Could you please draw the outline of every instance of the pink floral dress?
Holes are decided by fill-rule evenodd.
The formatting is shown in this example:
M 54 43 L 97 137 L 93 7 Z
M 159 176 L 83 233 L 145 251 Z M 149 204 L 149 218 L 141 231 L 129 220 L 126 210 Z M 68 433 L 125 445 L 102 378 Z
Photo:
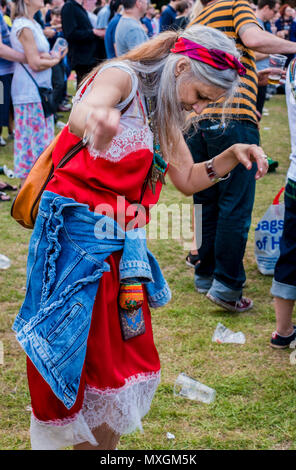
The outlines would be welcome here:
M 14 105 L 15 123 L 14 156 L 14 168 L 15 176 L 19 178 L 26 178 L 30 170 L 38 157 L 49 144 L 52 140 L 54 136 L 54 119 L 53 115 L 45 119 L 41 103 L 31 103 L 27 104 Z
M 39 156 L 52 140 L 54 136 L 54 117 L 50 116 L 49 118 L 45 119 L 38 90 L 32 79 L 20 63 L 16 63 L 11 88 L 11 95 L 14 108 L 15 128 L 14 155 L 14 166 L 15 176 L 19 178 L 26 178 L 33 165 Z M 37 22 L 26 17 L 17 17 L 13 22 L 10 38 L 12 47 L 19 52 L 24 53 L 24 49 L 19 37 L 24 28 L 31 31 L 37 48 L 39 53 L 49 53 L 49 44 L 45 36 L 41 27 Z M 51 69 L 46 69 L 35 73 L 30 67 L 28 63 L 24 66 L 34 78 L 38 85 L 47 88 L 51 88 L 52 84 L 51 79 Z

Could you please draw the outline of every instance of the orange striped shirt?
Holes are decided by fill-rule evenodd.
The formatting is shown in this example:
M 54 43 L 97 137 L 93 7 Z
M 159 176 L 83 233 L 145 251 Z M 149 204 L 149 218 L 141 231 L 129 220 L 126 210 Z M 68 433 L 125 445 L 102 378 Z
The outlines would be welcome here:
M 246 75 L 242 76 L 240 84 L 234 99 L 223 108 L 220 102 L 211 104 L 203 111 L 202 116 L 205 118 L 218 118 L 224 112 L 226 116 L 235 119 L 245 119 L 257 123 L 256 111 L 257 91 L 257 76 L 255 62 L 255 55 L 253 51 L 244 46 L 239 36 L 239 32 L 241 27 L 247 24 L 254 23 L 260 27 L 252 10 L 247 0 L 219 0 L 213 4 L 204 7 L 196 19 L 192 21 L 191 25 L 198 23 L 199 24 L 215 28 L 223 32 L 229 37 L 235 40 L 237 49 L 242 53 L 240 60 L 246 68 Z

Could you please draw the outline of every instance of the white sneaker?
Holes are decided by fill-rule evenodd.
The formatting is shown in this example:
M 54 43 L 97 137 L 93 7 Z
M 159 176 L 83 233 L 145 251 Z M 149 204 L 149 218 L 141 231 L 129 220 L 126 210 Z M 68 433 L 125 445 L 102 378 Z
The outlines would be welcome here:
M 0 136 L 0 146 L 6 146 L 6 142 L 2 136 Z

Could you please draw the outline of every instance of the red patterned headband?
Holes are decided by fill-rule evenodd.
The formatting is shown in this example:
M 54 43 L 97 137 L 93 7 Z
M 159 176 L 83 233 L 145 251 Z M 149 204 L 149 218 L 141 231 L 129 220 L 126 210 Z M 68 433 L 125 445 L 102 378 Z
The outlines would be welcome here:
M 179 53 L 187 56 L 191 58 L 207 64 L 217 69 L 221 70 L 225 70 L 230 68 L 237 70 L 238 74 L 241 76 L 246 74 L 246 70 L 244 66 L 232 55 L 221 50 L 215 49 L 208 49 L 201 45 L 197 44 L 192 41 L 182 37 L 180 37 L 175 44 L 174 48 L 171 49 L 171 52 L 175 53 Z

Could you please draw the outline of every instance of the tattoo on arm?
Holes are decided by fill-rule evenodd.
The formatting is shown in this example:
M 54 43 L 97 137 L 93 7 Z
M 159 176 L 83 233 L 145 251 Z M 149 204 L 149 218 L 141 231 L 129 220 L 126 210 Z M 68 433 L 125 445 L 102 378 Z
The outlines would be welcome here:
M 256 31 L 260 31 L 262 29 L 257 25 L 255 24 L 257 23 L 250 23 L 243 25 L 239 30 L 238 35 L 239 33 L 240 38 L 242 38 L 242 36 L 246 30 L 252 28 L 256 29 Z

